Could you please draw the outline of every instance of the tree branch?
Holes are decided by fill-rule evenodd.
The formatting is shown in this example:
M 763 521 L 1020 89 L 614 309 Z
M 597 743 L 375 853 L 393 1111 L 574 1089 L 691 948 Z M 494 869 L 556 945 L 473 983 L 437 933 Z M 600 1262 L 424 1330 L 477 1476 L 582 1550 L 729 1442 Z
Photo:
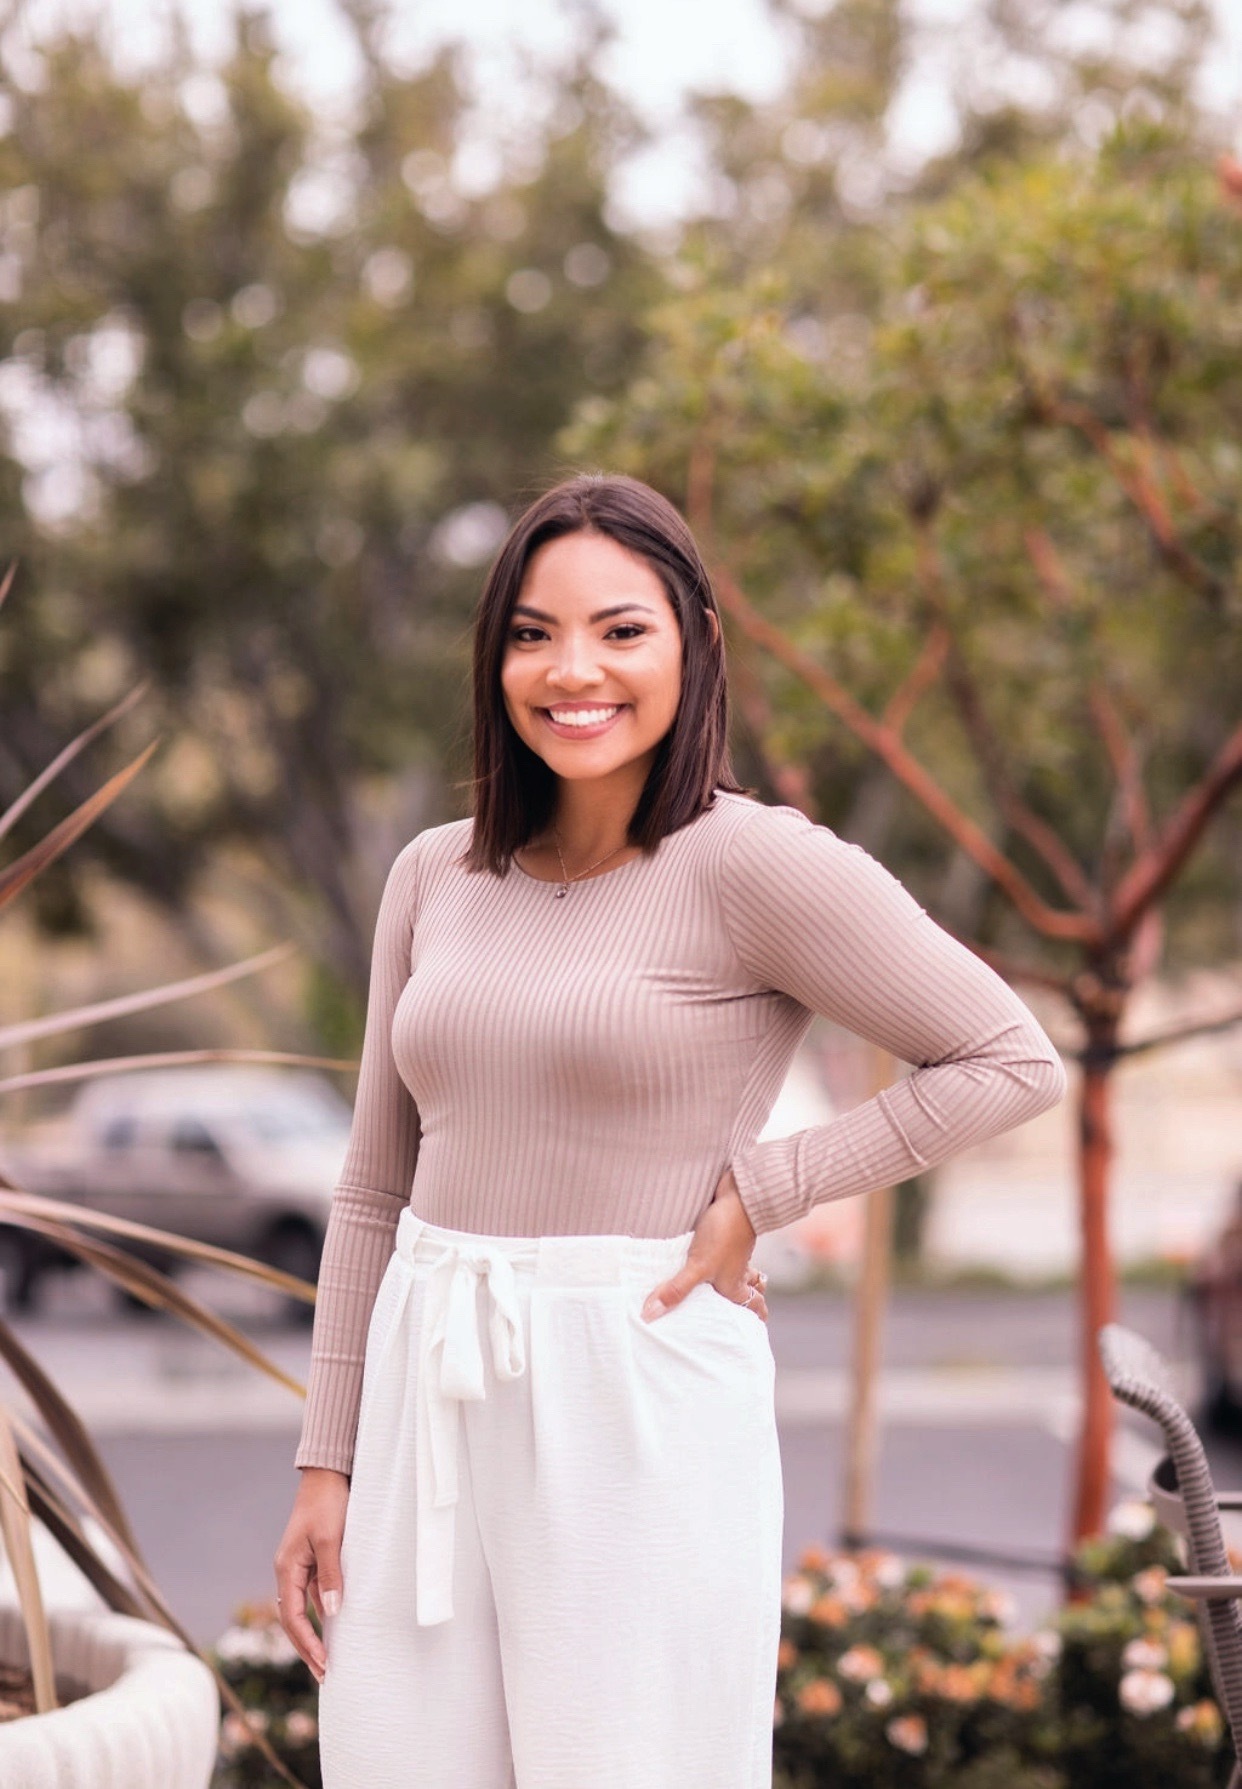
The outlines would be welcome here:
M 1204 777 L 1184 796 L 1165 823 L 1153 845 L 1140 856 L 1112 894 L 1107 920 L 1107 935 L 1109 943 L 1121 942 L 1173 882 L 1213 815 L 1242 778 L 1242 724 L 1238 725 L 1221 747 Z
M 856 738 L 881 759 L 938 823 L 1007 895 L 1017 910 L 1032 928 L 1047 937 L 1094 946 L 1100 941 L 1099 925 L 1088 915 L 1057 910 L 1049 907 L 1016 868 L 910 753 L 894 730 L 876 719 L 825 670 L 754 609 L 728 571 L 718 567 L 715 575 L 724 608 L 745 634 L 807 685 Z
M 910 672 L 891 697 L 883 712 L 882 723 L 901 738 L 910 715 L 919 699 L 934 682 L 943 667 L 950 643 L 949 633 L 943 622 L 938 621 L 931 630 L 920 654 Z
M 1197 1037 L 1215 1034 L 1242 1023 L 1242 1009 L 1236 1012 L 1211 1020 L 1198 1021 L 1174 1027 L 1139 1040 L 1118 1045 L 1115 1052 L 1116 1059 L 1127 1058 Z
M 1195 591 L 1218 604 L 1227 595 L 1223 584 L 1191 551 L 1178 534 L 1163 494 L 1146 465 L 1126 466 L 1108 429 L 1088 407 L 1054 394 L 1028 366 L 1025 370 L 1035 408 L 1043 420 L 1071 429 L 1082 436 L 1103 460 L 1123 492 L 1146 523 L 1161 558 Z
M 1007 767 L 1001 743 L 987 715 L 963 651 L 949 621 L 942 566 L 927 522 L 914 519 L 919 571 L 925 592 L 949 638 L 946 682 L 996 808 L 1010 828 L 1030 845 L 1056 878 L 1065 893 L 1085 915 L 1099 913 L 1099 894 L 1052 827 L 1033 811 L 1018 792 Z
M 751 736 L 753 750 L 770 785 L 784 803 L 797 808 L 814 819 L 809 777 L 805 768 L 773 753 L 770 742 L 772 720 L 771 705 L 761 681 L 744 654 L 735 650 L 733 657 L 734 674 L 733 685 L 738 706 Z
M 1126 826 L 1136 850 L 1141 852 L 1149 844 L 1152 830 L 1150 812 L 1142 782 L 1137 752 L 1120 713 L 1106 685 L 1097 678 L 1088 687 L 1088 710 L 1111 763 L 1121 796 Z M 1053 544 L 1044 528 L 1032 528 L 1025 531 L 1024 542 L 1037 576 L 1047 595 L 1060 614 L 1069 609 L 1070 583 Z

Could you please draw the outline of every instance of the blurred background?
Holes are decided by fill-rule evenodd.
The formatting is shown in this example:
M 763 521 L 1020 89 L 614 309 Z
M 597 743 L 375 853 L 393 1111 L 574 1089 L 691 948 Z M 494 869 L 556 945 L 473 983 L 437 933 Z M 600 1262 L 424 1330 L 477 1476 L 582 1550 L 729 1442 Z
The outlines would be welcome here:
M 10 853 L 26 850 L 154 739 L 141 775 L 21 896 L 0 926 L 0 1152 L 22 1184 L 253 1253 L 311 1277 L 353 1083 L 347 1071 L 291 1070 L 280 1086 L 190 1074 L 138 1096 L 135 1076 L 47 1086 L 31 1079 L 83 1058 L 236 1047 L 348 1061 L 360 1046 L 371 931 L 387 867 L 416 831 L 469 812 L 469 623 L 485 570 L 512 514 L 553 477 L 587 465 L 636 472 L 684 506 L 719 571 L 728 627 L 738 775 L 769 801 L 792 802 L 884 859 L 935 917 L 1010 975 L 1067 1056 L 1074 1084 L 1064 1107 L 893 1192 L 879 1241 L 880 1444 L 863 1506 L 868 1534 L 988 1567 L 1030 1618 L 1057 1597 L 1065 1539 L 1099 1526 L 1105 1499 L 1142 1488 L 1155 1450 L 1128 1429 L 1091 1454 L 1082 1324 L 1117 1280 L 1123 1311 L 1183 1365 L 1226 1465 L 1242 1461 L 1228 1422 L 1242 1378 L 1242 1300 L 1233 1297 L 1231 1225 L 1242 1166 L 1242 809 L 1239 804 L 1242 205 L 1242 15 L 1226 0 L 727 0 L 712 5 L 501 3 L 30 4 L 0 8 L 0 535 L 17 575 L 0 619 L 0 811 L 112 705 L 144 692 L 11 826 Z M 262 1596 L 295 1485 L 296 1397 L 57 1258 L 7 1246 L 0 1270 L 11 1319 L 99 1436 L 161 1583 L 197 1638 L 212 1639 L 242 1596 Z M 841 1530 L 866 1202 L 851 1200 L 765 1239 L 787 1484 L 786 1555 Z M 771 1122 L 774 1132 L 823 1121 L 902 1069 L 817 1020 Z M 300 1376 L 309 1333 L 284 1301 L 192 1269 L 189 1282 Z M 39 1035 L 40 1017 L 214 971 L 287 941 L 291 955 L 202 995 Z M 1106 1213 L 1106 1226 L 1083 1255 L 1083 1210 Z

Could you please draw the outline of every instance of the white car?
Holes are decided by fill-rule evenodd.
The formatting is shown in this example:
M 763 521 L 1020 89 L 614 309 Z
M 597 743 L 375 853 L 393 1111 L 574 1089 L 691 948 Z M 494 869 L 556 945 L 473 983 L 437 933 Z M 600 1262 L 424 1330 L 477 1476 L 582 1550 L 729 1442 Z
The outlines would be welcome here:
M 313 1282 L 317 1276 L 332 1191 L 344 1160 L 351 1118 L 349 1103 L 319 1074 L 263 1067 L 212 1065 L 107 1075 L 84 1084 L 66 1115 L 4 1153 L 4 1169 L 22 1190 L 50 1196 L 249 1255 Z M 16 1228 L 2 1227 L 0 1231 L 0 1285 L 10 1306 L 30 1306 L 42 1271 L 65 1258 Z M 153 1250 L 136 1250 L 165 1268 L 176 1264 Z M 311 1305 L 291 1303 L 290 1309 L 310 1315 Z

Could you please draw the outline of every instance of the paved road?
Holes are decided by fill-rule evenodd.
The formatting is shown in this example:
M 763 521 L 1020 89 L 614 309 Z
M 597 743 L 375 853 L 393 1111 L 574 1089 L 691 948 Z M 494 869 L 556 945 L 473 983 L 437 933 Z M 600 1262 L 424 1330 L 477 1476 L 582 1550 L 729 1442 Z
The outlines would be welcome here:
M 291 1462 L 301 1410 L 297 1399 L 164 1319 L 115 1315 L 102 1289 L 68 1279 L 52 1289 L 47 1310 L 18 1324 L 22 1335 L 73 1400 L 99 1438 L 157 1578 L 197 1639 L 214 1639 L 240 1599 L 269 1594 L 272 1556 L 298 1479 Z M 1075 1314 L 1065 1295 L 899 1292 L 887 1325 L 881 1404 L 884 1420 L 874 1518 L 877 1535 L 917 1556 L 938 1543 L 1000 1556 L 1055 1558 L 1064 1532 L 1071 1445 L 1077 1419 Z M 770 1331 L 778 1364 L 777 1397 L 786 1493 L 785 1556 L 789 1566 L 807 1541 L 837 1539 L 851 1318 L 848 1300 L 821 1294 L 774 1296 Z M 1031 1624 L 1057 1600 L 1054 1576 L 980 1558 L 973 1569 L 1014 1594 L 1019 1622 Z M 1168 1293 L 1146 1291 L 1126 1297 L 1121 1316 L 1175 1358 L 1181 1353 L 1176 1302 Z M 295 1376 L 305 1373 L 308 1337 L 236 1304 L 229 1311 Z M 1150 1430 L 1128 1419 L 1122 1426 L 1115 1458 L 1118 1492 L 1140 1492 L 1156 1451 Z M 1221 1482 L 1242 1483 L 1242 1445 L 1215 1441 L 1212 1452 Z

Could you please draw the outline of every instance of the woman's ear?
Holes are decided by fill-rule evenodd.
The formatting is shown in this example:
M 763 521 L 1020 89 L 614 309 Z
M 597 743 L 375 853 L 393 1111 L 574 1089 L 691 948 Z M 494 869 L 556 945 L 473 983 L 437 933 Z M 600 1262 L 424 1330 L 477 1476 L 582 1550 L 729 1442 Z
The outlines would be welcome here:
M 704 608 L 712 638 L 714 643 L 718 644 L 720 637 L 720 628 L 716 613 L 711 608 Z

